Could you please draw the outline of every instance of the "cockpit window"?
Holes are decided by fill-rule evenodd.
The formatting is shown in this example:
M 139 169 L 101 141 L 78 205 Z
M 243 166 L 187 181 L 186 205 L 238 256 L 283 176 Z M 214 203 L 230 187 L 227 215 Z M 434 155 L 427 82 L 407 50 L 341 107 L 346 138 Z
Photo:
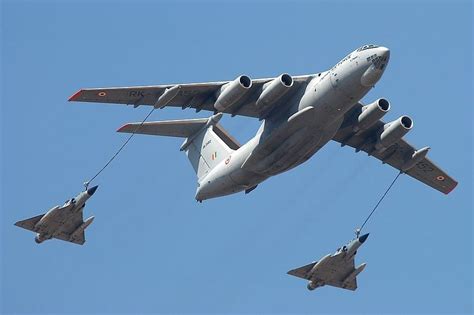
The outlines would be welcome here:
M 357 52 L 363 51 L 365 50 L 380 47 L 376 45 L 371 44 L 369 45 L 365 45 L 357 49 Z

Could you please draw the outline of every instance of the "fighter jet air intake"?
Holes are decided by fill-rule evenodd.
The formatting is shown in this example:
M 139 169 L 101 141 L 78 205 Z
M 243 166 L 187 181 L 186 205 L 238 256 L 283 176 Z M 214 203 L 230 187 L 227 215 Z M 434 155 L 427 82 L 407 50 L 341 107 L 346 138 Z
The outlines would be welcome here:
M 366 105 L 359 102 L 381 78 L 389 63 L 390 49 L 375 45 L 364 45 L 350 53 L 329 70 L 307 75 L 291 76 L 285 73 L 275 78 L 255 79 L 242 75 L 231 81 L 127 87 L 82 89 L 70 97 L 69 101 L 126 104 L 136 107 L 146 105 L 162 108 L 170 106 L 210 111 L 215 114 L 208 118 L 147 122 L 137 129 L 141 123 L 129 123 L 118 129 L 118 132 L 177 137 L 184 139 L 181 149 L 187 156 L 197 175 L 197 189 L 194 198 L 199 201 L 244 191 L 248 193 L 268 178 L 289 170 L 305 162 L 331 140 L 353 148 L 357 152 L 362 151 L 399 170 L 435 189 L 446 194 L 456 188 L 457 182 L 427 157 L 428 147 L 417 149 L 404 140 L 403 136 L 413 129 L 414 123 L 411 117 L 403 115 L 387 123 L 380 119 L 392 108 L 388 99 L 380 98 Z M 242 146 L 218 123 L 223 114 L 246 116 L 260 119 L 262 123 L 255 136 Z

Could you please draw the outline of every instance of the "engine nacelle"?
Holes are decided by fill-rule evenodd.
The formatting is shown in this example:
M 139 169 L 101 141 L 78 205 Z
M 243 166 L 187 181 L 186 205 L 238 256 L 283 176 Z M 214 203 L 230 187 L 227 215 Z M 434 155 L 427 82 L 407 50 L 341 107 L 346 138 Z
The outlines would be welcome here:
M 383 151 L 390 146 L 403 137 L 406 133 L 412 129 L 413 125 L 413 121 L 410 117 L 406 116 L 402 116 L 396 120 L 391 122 L 384 125 L 383 130 L 380 134 L 377 142 L 375 148 L 379 151 Z
M 222 87 L 218 97 L 214 105 L 215 109 L 221 112 L 225 111 L 226 109 L 230 107 L 234 104 L 246 94 L 252 85 L 252 80 L 248 76 L 242 75 L 237 78 L 233 81 L 228 83 Z
M 373 125 L 387 113 L 390 109 L 390 103 L 385 99 L 381 98 L 368 105 L 362 107 L 362 111 L 358 117 L 355 126 L 353 127 L 353 131 L 356 132 L 370 128 Z
M 293 77 L 285 73 L 271 81 L 267 83 L 264 87 L 263 91 L 256 102 L 256 105 L 259 111 L 262 111 L 270 106 L 288 92 L 293 85 Z

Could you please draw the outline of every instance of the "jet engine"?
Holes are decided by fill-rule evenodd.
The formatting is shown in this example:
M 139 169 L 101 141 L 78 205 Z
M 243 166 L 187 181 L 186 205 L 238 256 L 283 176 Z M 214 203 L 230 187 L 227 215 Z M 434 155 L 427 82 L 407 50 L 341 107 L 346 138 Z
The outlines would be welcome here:
M 215 109 L 221 112 L 225 111 L 226 109 L 230 107 L 234 104 L 246 94 L 252 85 L 252 80 L 248 76 L 242 75 L 237 78 L 233 81 L 228 83 L 221 88 L 219 95 L 214 105 Z
M 410 117 L 406 116 L 402 116 L 396 120 L 391 122 L 384 125 L 383 128 L 375 145 L 375 148 L 379 151 L 383 151 L 392 145 L 397 141 L 403 137 L 406 133 L 412 129 L 413 125 L 413 121 Z
M 354 132 L 358 132 L 369 128 L 385 115 L 390 109 L 390 103 L 385 99 L 381 98 L 368 105 L 362 107 L 362 111 L 359 115 L 356 123 L 353 129 Z
M 256 106 L 261 112 L 279 99 L 288 92 L 293 85 L 293 77 L 285 73 L 269 82 L 264 86 L 263 91 L 256 102 Z

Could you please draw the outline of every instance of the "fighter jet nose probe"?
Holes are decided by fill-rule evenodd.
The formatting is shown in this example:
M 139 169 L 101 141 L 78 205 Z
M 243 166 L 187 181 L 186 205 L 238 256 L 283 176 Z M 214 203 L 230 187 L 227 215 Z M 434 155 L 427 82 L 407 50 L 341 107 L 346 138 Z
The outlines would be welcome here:
M 94 215 L 83 221 L 83 210 L 87 201 L 96 191 L 99 186 L 95 186 L 80 193 L 75 197 L 68 200 L 61 206 L 55 206 L 45 213 L 26 220 L 16 222 L 15 225 L 37 233 L 34 241 L 39 244 L 46 240 L 54 238 L 82 245 L 85 241 L 85 229 L 94 221 Z

